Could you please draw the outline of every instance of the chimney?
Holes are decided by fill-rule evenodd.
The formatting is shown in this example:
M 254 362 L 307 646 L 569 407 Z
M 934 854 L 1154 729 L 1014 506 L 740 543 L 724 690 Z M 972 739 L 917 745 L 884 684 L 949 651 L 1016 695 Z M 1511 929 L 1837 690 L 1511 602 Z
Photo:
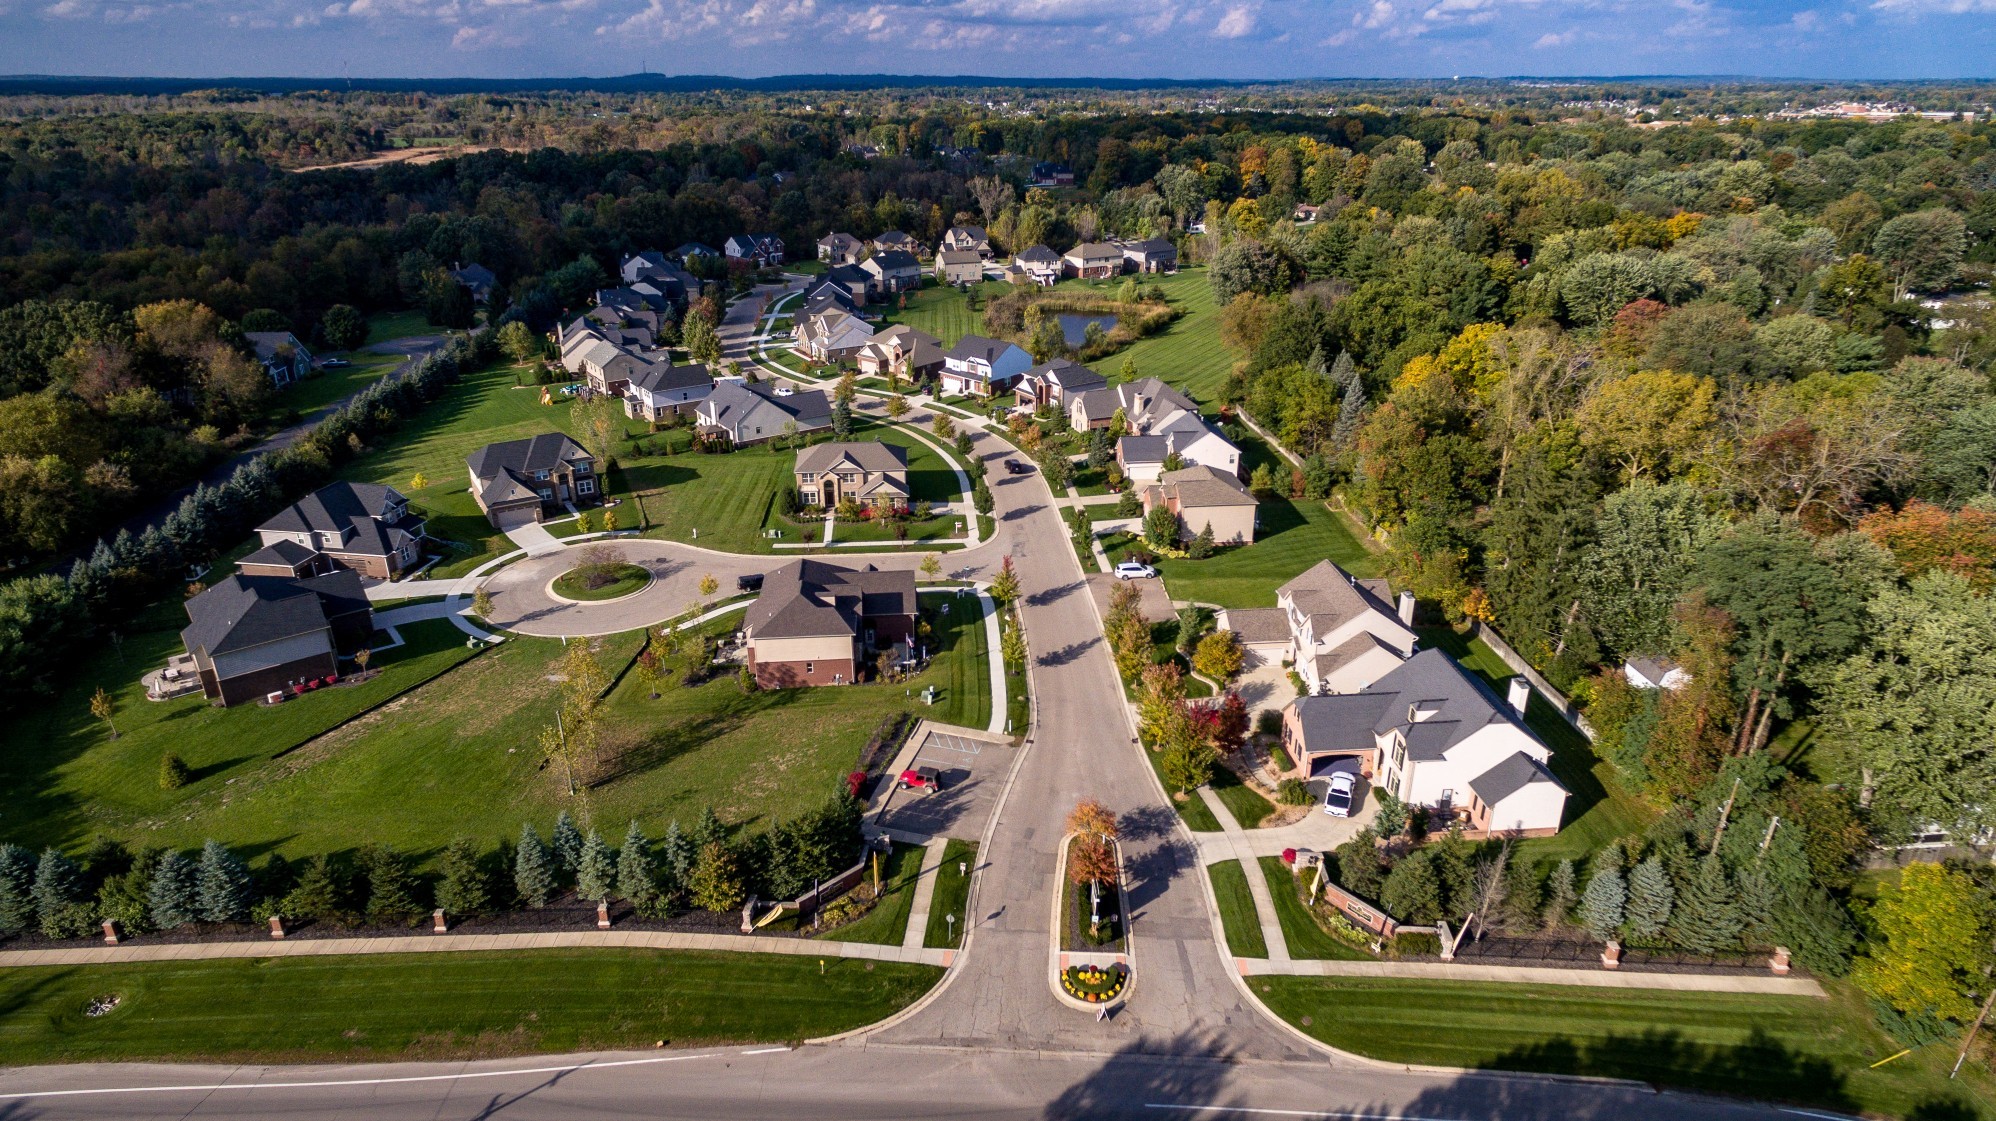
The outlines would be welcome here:
M 1414 623 L 1416 599 L 1411 591 L 1402 591 L 1398 598 L 1398 617 L 1403 624 L 1411 627 Z
M 1524 676 L 1518 675 L 1510 679 L 1508 690 L 1508 702 L 1521 718 L 1525 715 L 1532 690 L 1530 683 Z

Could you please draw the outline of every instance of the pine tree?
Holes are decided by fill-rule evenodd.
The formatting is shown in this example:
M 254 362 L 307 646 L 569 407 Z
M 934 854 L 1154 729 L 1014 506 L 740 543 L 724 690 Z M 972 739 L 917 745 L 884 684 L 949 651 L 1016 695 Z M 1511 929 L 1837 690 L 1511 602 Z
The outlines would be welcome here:
M 727 912 L 739 908 L 747 895 L 740 867 L 735 855 L 727 846 L 719 842 L 711 842 L 702 847 L 689 883 L 692 901 L 695 907 L 706 911 Z
M 78 866 L 66 856 L 51 847 L 45 850 L 37 866 L 33 889 L 33 894 L 42 933 L 49 938 L 69 938 L 88 934 L 94 923 L 94 913 L 89 904 L 85 881 Z
M 831 411 L 831 423 L 835 438 L 841 440 L 849 439 L 852 432 L 853 420 L 851 406 L 846 400 L 834 401 Z
M 516 853 L 514 871 L 514 882 L 520 899 L 530 907 L 538 909 L 545 906 L 558 891 L 558 869 L 555 856 L 530 825 L 524 825 Z
M 710 844 L 723 843 L 727 840 L 726 829 L 711 806 L 703 809 L 702 814 L 691 834 L 691 840 L 695 854 L 702 851 Z
M 580 898 L 593 902 L 604 902 L 613 895 L 616 876 L 616 865 L 613 854 L 597 832 L 592 829 L 585 839 L 578 859 L 577 876 L 577 893 Z
M 1648 941 L 1662 933 L 1669 921 L 1674 901 L 1674 893 L 1668 876 L 1659 857 L 1652 855 L 1636 866 L 1628 879 L 1628 899 L 1624 917 L 1624 930 L 1631 939 Z
M 195 921 L 199 916 L 199 904 L 196 866 L 179 853 L 170 851 L 161 856 L 154 869 L 148 895 L 149 912 L 152 925 L 161 930 L 172 929 Z
M 669 824 L 667 831 L 660 844 L 658 885 L 661 897 L 669 903 L 682 898 L 689 883 L 697 849 L 689 837 L 681 829 L 675 818 Z
M 342 923 L 351 917 L 349 882 L 347 869 L 328 855 L 322 854 L 308 861 L 295 886 L 285 898 L 282 909 L 284 914 L 301 918 L 315 918 Z
M 617 856 L 616 871 L 616 886 L 618 895 L 631 903 L 643 913 L 658 894 L 649 842 L 635 819 L 630 822 Z
M 1338 871 L 1337 882 L 1348 891 L 1366 900 L 1377 902 L 1383 879 L 1381 863 L 1377 846 L 1377 835 L 1370 825 L 1359 831 L 1353 838 L 1335 850 Z
M 552 851 L 560 874 L 564 879 L 573 877 L 579 866 L 583 838 L 568 811 L 564 810 L 559 813 L 553 829 L 551 840 Z
M 1542 925 L 1547 929 L 1555 929 L 1567 923 L 1576 903 L 1575 870 L 1571 859 L 1562 859 L 1555 867 L 1547 884 L 1542 914 Z
M 240 923 L 249 921 L 254 895 L 252 880 L 247 866 L 219 842 L 210 839 L 204 844 L 197 873 L 197 894 L 198 916 L 203 922 Z
M 475 843 L 467 837 L 451 841 L 441 856 L 441 878 L 436 889 L 436 903 L 447 915 L 468 916 L 483 914 L 491 908 L 491 890 L 488 876 Z
M 1432 860 L 1426 851 L 1418 850 L 1399 861 L 1388 874 L 1381 889 L 1380 902 L 1390 914 L 1405 924 L 1431 925 L 1443 917 L 1442 887 Z
M 35 859 L 27 850 L 15 844 L 0 845 L 0 933 L 16 933 L 27 929 L 35 922 L 35 906 L 33 894 Z
M 1707 856 L 1677 886 L 1677 901 L 1669 931 L 1671 940 L 1680 948 L 1695 953 L 1710 954 L 1735 946 L 1744 927 L 1737 897 L 1723 867 L 1716 857 Z
M 1442 908 L 1447 917 L 1458 920 L 1473 908 L 1475 874 L 1469 842 L 1463 837 L 1460 829 L 1452 827 L 1442 839 L 1431 847 L 1431 860 L 1442 891 Z
M 1611 846 L 1601 852 L 1579 903 L 1579 917 L 1582 926 L 1597 939 L 1605 942 L 1617 934 L 1623 922 L 1627 893 L 1616 848 Z
M 361 858 L 368 882 L 368 897 L 365 910 L 367 918 L 374 922 L 408 921 L 422 911 L 419 895 L 420 885 L 405 855 L 387 846 L 370 846 L 363 850 Z
M 1332 430 L 1331 439 L 1333 450 L 1341 454 L 1351 450 L 1364 417 L 1366 397 L 1363 380 L 1358 374 L 1348 352 L 1341 353 L 1332 371 L 1332 379 L 1343 385 L 1343 393 L 1339 413 Z
M 1327 365 L 1325 355 L 1321 343 L 1313 346 L 1306 364 L 1306 370 L 1319 378 L 1330 378 L 1332 375 Z M 1344 384 L 1340 379 L 1337 384 Z

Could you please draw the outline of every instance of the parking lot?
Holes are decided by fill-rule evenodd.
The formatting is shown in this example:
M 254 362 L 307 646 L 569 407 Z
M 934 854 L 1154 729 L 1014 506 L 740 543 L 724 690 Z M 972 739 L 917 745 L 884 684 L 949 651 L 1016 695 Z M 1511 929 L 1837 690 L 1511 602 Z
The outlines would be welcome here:
M 885 782 L 886 790 L 873 824 L 898 834 L 923 837 L 946 836 L 972 840 L 980 838 L 1016 757 L 1017 750 L 1007 738 L 982 731 L 923 721 L 893 764 Z M 902 789 L 896 778 L 902 771 L 919 768 L 932 768 L 941 779 L 941 790 Z

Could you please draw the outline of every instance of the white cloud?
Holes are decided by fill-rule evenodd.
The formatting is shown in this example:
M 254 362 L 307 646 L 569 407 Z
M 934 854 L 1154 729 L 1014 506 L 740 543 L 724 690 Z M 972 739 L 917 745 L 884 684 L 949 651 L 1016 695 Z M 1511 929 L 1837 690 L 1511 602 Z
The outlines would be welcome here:
M 453 36 L 451 44 L 453 49 L 468 51 L 515 48 L 525 45 L 528 40 L 524 34 L 509 32 L 493 27 L 460 26 Z
M 1215 27 L 1213 33 L 1216 37 L 1227 39 L 1235 39 L 1247 36 L 1255 31 L 1257 24 L 1256 13 L 1246 5 L 1238 5 L 1227 10 Z
M 1571 30 L 1559 33 L 1547 32 L 1534 41 L 1533 47 L 1537 49 L 1549 49 L 1566 46 L 1573 42 L 1576 37 L 1576 33 Z
M 1948 14 L 1953 15 L 1996 12 L 1996 0 L 1874 0 L 1871 7 L 1876 10 L 1908 15 L 1935 14 Z

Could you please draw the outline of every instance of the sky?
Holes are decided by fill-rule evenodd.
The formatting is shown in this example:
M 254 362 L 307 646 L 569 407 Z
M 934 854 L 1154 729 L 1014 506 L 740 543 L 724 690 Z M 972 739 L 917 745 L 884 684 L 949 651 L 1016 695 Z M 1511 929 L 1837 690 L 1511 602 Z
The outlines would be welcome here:
M 1824 78 L 1955 78 L 1996 76 L 1996 0 L 0 0 L 0 72 L 115 76 L 602 77 L 639 72 L 757 76 L 802 73 L 844 73 L 1147 78 L 1444 77 L 1454 75 L 1712 74 Z

